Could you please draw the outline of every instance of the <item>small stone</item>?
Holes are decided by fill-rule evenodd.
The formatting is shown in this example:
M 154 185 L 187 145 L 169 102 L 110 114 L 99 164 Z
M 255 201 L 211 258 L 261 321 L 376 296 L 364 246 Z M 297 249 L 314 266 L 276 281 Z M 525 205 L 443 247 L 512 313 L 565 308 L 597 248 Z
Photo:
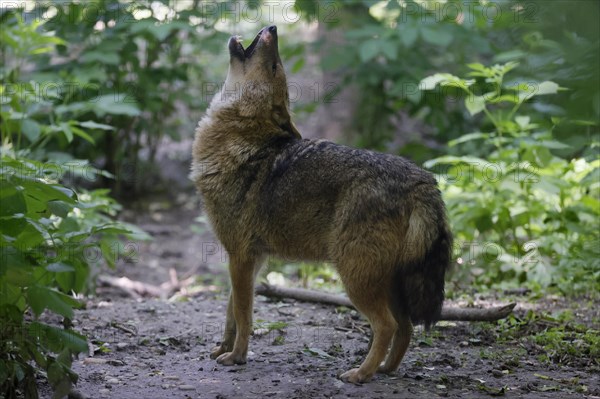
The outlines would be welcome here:
M 116 349 L 119 351 L 121 351 L 128 347 L 128 344 L 126 343 L 121 342 L 116 344 Z
M 502 371 L 497 369 L 493 369 L 492 371 L 492 375 L 497 378 L 500 378 L 504 376 L 503 372 Z
M 187 391 L 195 390 L 196 389 L 195 386 L 191 385 L 180 385 L 179 388 L 180 390 Z
M 107 363 L 113 366 L 124 366 L 125 364 L 126 363 L 120 360 L 108 360 Z
M 108 379 L 107 382 L 109 384 L 118 384 L 120 381 L 116 378 L 110 378 L 112 379 Z
M 260 336 L 268 334 L 270 330 L 266 328 L 259 328 L 255 330 L 254 330 L 253 334 L 255 335 L 253 336 Z

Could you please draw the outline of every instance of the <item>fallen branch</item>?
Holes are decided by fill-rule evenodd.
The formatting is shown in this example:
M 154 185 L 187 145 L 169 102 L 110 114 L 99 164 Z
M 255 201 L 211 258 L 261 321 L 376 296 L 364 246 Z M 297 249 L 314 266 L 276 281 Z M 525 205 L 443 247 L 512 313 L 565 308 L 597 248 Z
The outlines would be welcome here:
M 168 298 L 174 293 L 183 289 L 193 283 L 194 277 L 188 277 L 183 280 L 179 280 L 175 269 L 169 269 L 169 281 L 164 283 L 159 286 L 138 281 L 132 280 L 126 277 L 116 277 L 105 275 L 98 276 L 98 282 L 104 286 L 118 288 L 128 295 L 137 299 L 143 297 L 155 297 Z
M 170 281 L 158 286 L 132 280 L 126 277 L 117 278 L 117 277 L 103 275 L 98 277 L 98 282 L 104 285 L 121 289 L 130 296 L 135 298 L 146 297 L 169 297 L 172 293 L 189 285 L 193 281 L 191 277 L 182 281 L 178 279 L 173 269 L 170 273 Z M 289 298 L 301 301 L 327 304 L 355 308 L 350 300 L 344 296 L 298 288 L 290 288 L 271 285 L 264 283 L 255 288 L 257 294 L 269 297 Z M 511 303 L 506 305 L 486 308 L 469 308 L 443 307 L 440 320 L 453 321 L 493 321 L 507 317 L 517 304 Z
M 256 294 L 263 295 L 269 297 L 289 298 L 307 302 L 313 302 L 355 308 L 350 300 L 344 296 L 321 292 L 298 288 L 290 288 L 271 285 L 264 283 L 256 287 Z M 467 308 L 445 307 L 442 309 L 441 320 L 454 321 L 492 321 L 504 318 L 508 316 L 516 305 L 516 303 L 511 303 L 506 305 L 487 308 Z

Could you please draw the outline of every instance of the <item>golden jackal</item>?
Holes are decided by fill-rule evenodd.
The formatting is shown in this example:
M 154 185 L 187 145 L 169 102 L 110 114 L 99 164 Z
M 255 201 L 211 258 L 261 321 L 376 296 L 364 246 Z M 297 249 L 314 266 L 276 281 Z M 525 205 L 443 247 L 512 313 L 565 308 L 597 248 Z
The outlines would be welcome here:
M 199 122 L 193 147 L 192 177 L 203 199 L 206 212 L 214 230 L 230 257 L 229 268 L 232 286 L 227 311 L 225 332 L 221 345 L 213 349 L 211 356 L 224 365 L 242 364 L 246 362 L 249 337 L 251 333 L 255 277 L 266 255 L 278 255 L 287 258 L 330 261 L 335 264 L 351 302 L 370 322 L 373 335 L 369 353 L 361 366 L 341 374 L 342 381 L 367 382 L 376 371 L 391 373 L 398 368 L 410 341 L 413 323 L 423 323 L 428 327 L 439 318 L 444 297 L 444 276 L 450 262 L 451 239 L 442 199 L 433 176 L 401 157 L 348 147 L 321 140 L 303 140 L 290 118 L 287 82 L 278 51 L 277 26 L 270 26 L 261 30 L 248 48 L 244 49 L 237 36 L 229 40 L 230 63 L 227 77 L 221 92 L 213 99 L 205 117 Z

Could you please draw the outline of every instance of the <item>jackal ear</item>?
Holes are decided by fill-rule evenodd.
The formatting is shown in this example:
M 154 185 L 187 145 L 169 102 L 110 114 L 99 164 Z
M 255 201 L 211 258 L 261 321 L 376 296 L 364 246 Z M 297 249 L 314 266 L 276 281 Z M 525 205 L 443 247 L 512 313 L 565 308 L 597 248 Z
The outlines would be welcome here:
M 275 106 L 273 112 L 273 117 L 276 123 L 279 127 L 293 136 L 297 138 L 302 138 L 299 132 L 295 126 L 292 122 L 287 106 Z

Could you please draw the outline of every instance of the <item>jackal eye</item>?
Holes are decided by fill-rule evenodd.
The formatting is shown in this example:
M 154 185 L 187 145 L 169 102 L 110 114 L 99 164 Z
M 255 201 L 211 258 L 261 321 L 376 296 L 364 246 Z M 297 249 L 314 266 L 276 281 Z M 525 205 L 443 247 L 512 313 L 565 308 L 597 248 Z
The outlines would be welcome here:
M 272 66 L 272 70 L 273 74 L 275 74 L 277 69 L 277 63 L 273 63 Z

